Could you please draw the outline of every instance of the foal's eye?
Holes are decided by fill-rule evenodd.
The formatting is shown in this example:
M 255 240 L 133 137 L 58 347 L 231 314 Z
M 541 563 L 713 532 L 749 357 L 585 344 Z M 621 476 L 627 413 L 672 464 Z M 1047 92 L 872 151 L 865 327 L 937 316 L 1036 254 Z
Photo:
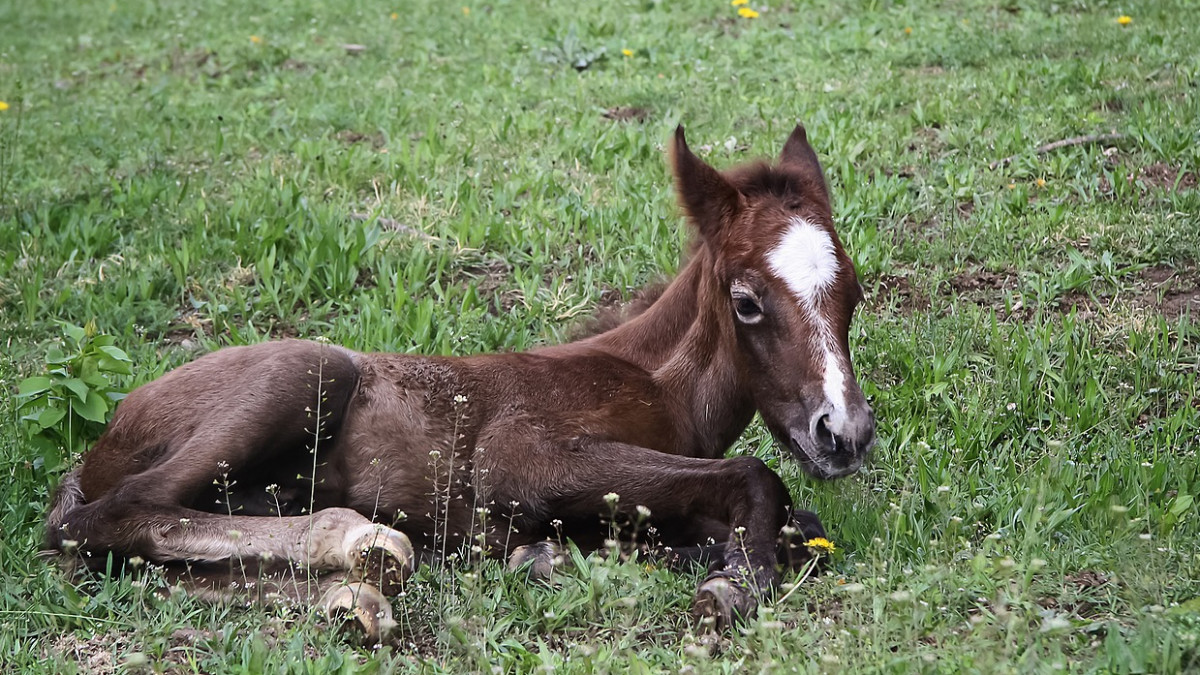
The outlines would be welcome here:
M 756 300 L 750 297 L 744 296 L 740 296 L 734 298 L 735 306 L 735 310 L 739 319 L 745 323 L 757 323 L 762 317 L 763 313 L 762 308 Z

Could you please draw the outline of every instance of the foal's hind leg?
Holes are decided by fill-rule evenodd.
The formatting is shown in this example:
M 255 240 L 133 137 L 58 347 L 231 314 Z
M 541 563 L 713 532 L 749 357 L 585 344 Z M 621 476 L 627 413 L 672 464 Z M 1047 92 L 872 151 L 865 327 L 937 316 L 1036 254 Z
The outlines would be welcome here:
M 295 460 L 333 447 L 358 378 L 352 353 L 316 343 L 283 342 L 219 351 L 138 389 L 123 402 L 107 434 L 87 456 L 79 478 L 83 489 L 59 490 L 58 501 L 87 502 L 55 506 L 49 528 L 49 542 L 59 549 L 72 540 L 80 553 L 98 558 L 109 551 L 126 557 L 139 556 L 156 562 L 240 560 L 266 558 L 285 560 L 316 569 L 348 570 L 355 579 L 368 579 L 394 593 L 412 566 L 412 549 L 404 534 L 377 525 L 351 509 L 329 508 L 304 516 L 286 517 L 224 515 L 192 508 L 213 483 L 227 476 L 235 480 L 248 468 L 270 481 L 269 466 L 295 466 Z M 336 484 L 339 477 L 329 469 L 321 478 Z M 295 478 L 284 474 L 279 483 Z M 319 457 L 311 458 L 315 472 Z
M 161 567 L 161 573 L 171 593 L 181 592 L 186 595 L 210 602 L 244 604 L 279 604 L 315 607 L 336 623 L 356 628 L 372 642 L 381 641 L 396 625 L 390 603 L 385 595 L 374 585 L 356 580 L 346 572 L 313 572 L 309 570 L 296 570 L 293 566 L 276 561 L 246 561 L 238 566 L 210 563 L 172 563 Z
M 152 514 L 134 514 L 139 533 L 121 552 L 129 556 L 138 555 L 157 563 L 180 561 L 211 563 L 226 561 L 240 564 L 277 561 L 285 561 L 315 570 L 339 570 L 349 572 L 351 579 L 372 582 L 389 595 L 398 592 L 412 568 L 414 557 L 412 546 L 405 534 L 371 521 L 357 512 L 347 508 L 327 508 L 305 516 L 278 517 L 221 515 L 177 507 L 165 507 Z M 97 549 L 87 535 L 96 529 L 92 516 L 96 510 L 91 504 L 75 509 L 62 525 L 63 534 L 84 556 L 96 556 Z M 94 506 L 106 506 L 102 500 Z

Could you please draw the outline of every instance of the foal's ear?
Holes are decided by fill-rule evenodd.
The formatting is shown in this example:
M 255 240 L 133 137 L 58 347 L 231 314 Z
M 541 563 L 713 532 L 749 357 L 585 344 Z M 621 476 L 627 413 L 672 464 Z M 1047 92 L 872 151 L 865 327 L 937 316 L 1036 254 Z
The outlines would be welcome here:
M 799 169 L 816 179 L 822 188 L 827 192 L 822 170 L 816 153 L 809 143 L 805 128 L 801 123 L 797 125 L 785 143 L 780 156 L 780 164 L 789 165 Z
M 725 223 L 735 214 L 741 201 L 741 194 L 720 173 L 695 155 L 687 146 L 683 127 L 679 125 L 676 130 L 671 151 L 671 158 L 679 200 L 685 211 L 699 230 L 702 237 L 708 239 L 717 234 Z

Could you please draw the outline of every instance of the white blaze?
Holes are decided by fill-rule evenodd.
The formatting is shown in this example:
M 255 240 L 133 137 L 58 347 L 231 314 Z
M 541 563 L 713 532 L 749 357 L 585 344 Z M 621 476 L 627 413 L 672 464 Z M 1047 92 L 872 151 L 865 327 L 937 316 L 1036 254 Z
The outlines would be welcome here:
M 792 217 L 790 226 L 774 250 L 769 253 L 767 261 L 772 272 L 782 279 L 795 296 L 815 328 L 814 332 L 818 343 L 815 347 L 824 364 L 823 389 L 827 400 L 838 414 L 845 411 L 845 386 L 846 376 L 836 350 L 836 340 L 831 326 L 820 309 L 840 269 L 833 241 L 825 230 L 800 217 Z M 835 424 L 840 421 L 841 414 L 835 416 Z

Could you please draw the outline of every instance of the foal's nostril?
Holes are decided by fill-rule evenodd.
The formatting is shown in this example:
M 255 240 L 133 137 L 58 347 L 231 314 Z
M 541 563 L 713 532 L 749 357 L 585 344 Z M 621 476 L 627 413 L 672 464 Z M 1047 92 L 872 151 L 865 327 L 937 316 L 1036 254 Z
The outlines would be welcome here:
M 822 415 L 817 421 L 815 427 L 815 434 L 817 442 L 821 446 L 836 450 L 836 438 L 829 426 L 830 422 L 829 415 Z

